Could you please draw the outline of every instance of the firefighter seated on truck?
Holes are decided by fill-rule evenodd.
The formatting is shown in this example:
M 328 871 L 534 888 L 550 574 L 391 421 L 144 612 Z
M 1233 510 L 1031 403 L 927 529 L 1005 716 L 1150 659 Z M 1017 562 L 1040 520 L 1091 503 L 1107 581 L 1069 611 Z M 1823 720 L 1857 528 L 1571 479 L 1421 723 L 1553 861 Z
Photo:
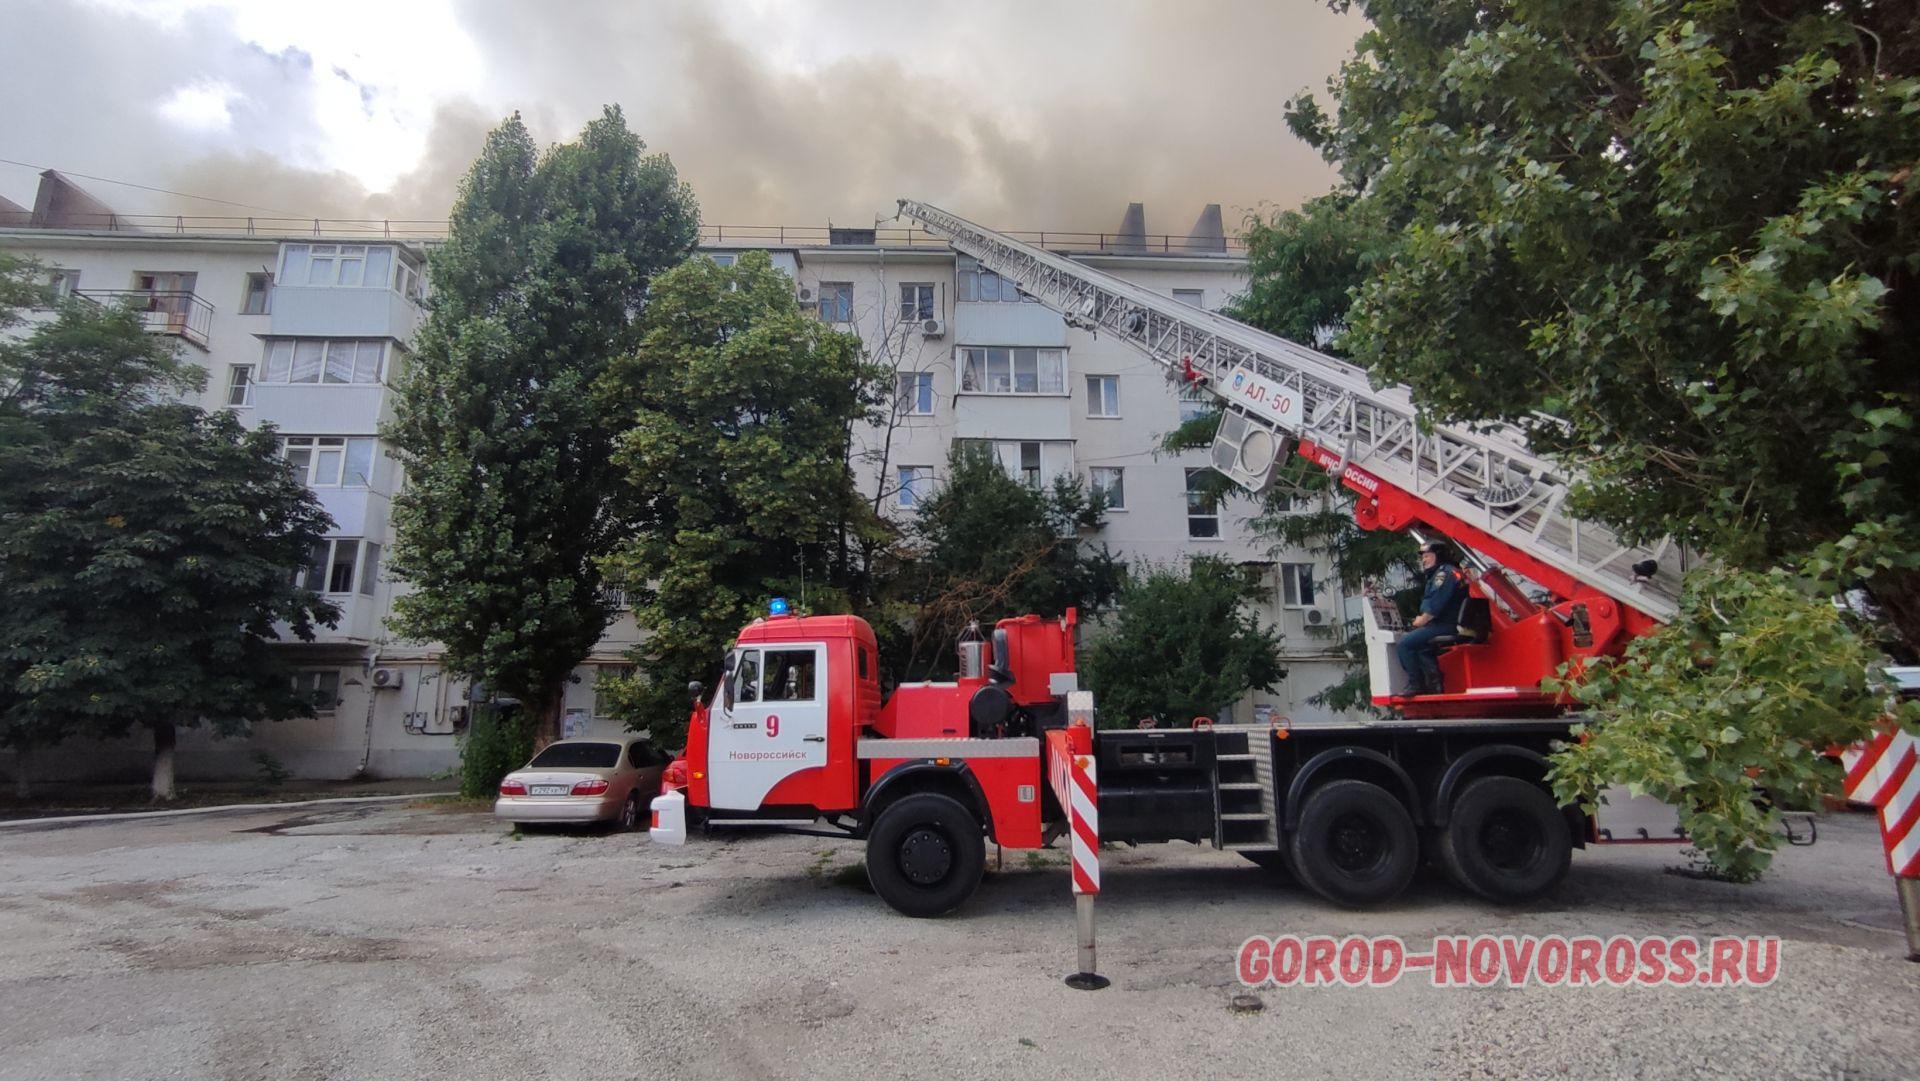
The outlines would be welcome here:
M 1424 589 L 1419 612 L 1408 631 L 1402 635 L 1396 646 L 1401 667 L 1410 681 L 1409 695 L 1442 694 L 1443 688 L 1438 663 L 1438 645 L 1433 640 L 1457 634 L 1455 621 L 1466 586 L 1464 574 L 1455 563 L 1447 545 L 1431 541 L 1420 548 L 1420 561 L 1424 579 Z

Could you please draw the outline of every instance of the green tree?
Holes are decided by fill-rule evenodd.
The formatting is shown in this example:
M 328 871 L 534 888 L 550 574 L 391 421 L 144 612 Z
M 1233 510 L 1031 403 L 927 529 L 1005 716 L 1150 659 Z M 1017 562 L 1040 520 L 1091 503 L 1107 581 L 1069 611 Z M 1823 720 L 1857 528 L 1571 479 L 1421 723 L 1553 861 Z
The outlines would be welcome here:
M 1889 695 L 1878 674 L 1879 656 L 1854 633 L 1840 609 L 1782 571 L 1762 575 L 1719 569 L 1698 572 L 1689 579 L 1678 619 L 1629 645 L 1624 659 L 1599 665 L 1569 686 L 1590 711 L 1591 724 L 1575 729 L 1583 737 L 1555 757 L 1551 778 L 1561 799 L 1591 804 L 1605 786 L 1623 780 L 1634 795 L 1648 793 L 1678 808 L 1690 841 L 1719 875 L 1746 882 L 1762 874 L 1781 839 L 1780 809 L 1815 809 L 1820 795 L 1837 787 L 1839 767 L 1820 750 L 1853 742 L 1881 715 Z M 1920 702 L 1903 706 L 1908 722 L 1920 719 Z
M 331 524 L 309 491 L 284 467 L 272 428 L 247 432 L 229 411 L 207 414 L 177 398 L 200 387 L 203 373 L 178 361 L 165 339 L 147 333 L 136 313 L 76 299 L 62 302 L 53 317 L 0 345 L 0 575 L 7 597 L 0 609 L 0 736 L 22 751 L 80 733 L 113 738 L 144 728 L 154 741 L 152 793 L 160 801 L 174 796 L 174 753 L 178 728 L 208 725 L 223 735 L 244 733 L 252 722 L 312 715 L 312 702 L 297 695 L 282 652 L 273 648 L 282 628 L 310 641 L 315 622 L 332 622 L 338 611 L 292 579 Z M 0 308 L 0 324 L 16 317 Z
M 855 485 L 848 458 L 850 428 L 883 401 L 885 372 L 864 360 L 859 341 L 800 311 L 790 278 L 756 251 L 727 268 L 698 257 L 657 278 L 635 349 L 611 364 L 597 393 L 619 430 L 614 460 L 620 472 L 620 499 L 635 532 L 604 562 L 610 582 L 628 591 L 637 624 L 651 635 L 633 656 L 641 671 L 631 680 L 603 679 L 601 689 L 617 714 L 672 745 L 687 713 L 686 683 L 699 678 L 711 686 L 726 644 L 778 594 L 813 612 L 849 612 L 847 529 L 868 536 L 880 532 L 877 519 Z
M 1104 544 L 1094 547 L 1090 536 L 1105 522 L 1106 500 L 1064 476 L 1045 489 L 1014 480 L 985 447 L 957 441 L 949 456 L 947 480 L 939 490 L 921 498 L 899 565 L 890 568 L 892 611 L 900 626 L 883 631 L 883 665 L 907 680 L 951 673 L 954 660 L 950 647 L 970 621 L 985 627 L 1002 618 L 1030 613 L 1056 617 L 1072 606 L 1084 617 L 1096 616 L 1111 606 L 1125 577 L 1125 567 Z
M 612 458 L 614 424 L 592 389 L 614 358 L 634 348 L 653 278 L 688 255 L 697 237 L 697 205 L 665 156 L 648 156 L 616 107 L 609 107 L 572 142 L 539 153 L 517 114 L 494 131 L 462 184 L 447 242 L 432 253 L 430 310 L 399 388 L 388 434 L 406 468 L 408 484 L 395 503 L 397 541 L 389 569 L 414 587 L 395 601 L 397 626 L 408 635 L 445 644 L 446 664 L 526 703 L 544 740 L 560 735 L 564 681 L 600 637 L 610 619 L 598 562 L 628 530 L 613 497 L 621 475 Z
M 1197 557 L 1181 573 L 1159 569 L 1124 585 L 1114 625 L 1094 640 L 1084 664 L 1088 686 L 1095 693 L 1102 727 L 1129 727 L 1149 716 L 1161 724 L 1182 725 L 1197 717 L 1213 717 L 1251 690 L 1270 690 L 1287 675 L 1278 658 L 1280 635 L 1259 623 L 1247 606 L 1264 598 L 1259 576 L 1216 557 Z
M 1579 503 L 1635 539 L 1674 534 L 1740 566 L 1762 570 L 1782 561 L 1815 569 L 1832 585 L 1863 582 L 1910 650 L 1920 642 L 1919 435 L 1912 424 L 1920 389 L 1920 201 L 1912 198 L 1914 162 L 1920 158 L 1920 28 L 1907 5 L 1858 0 L 1780 8 L 1753 0 L 1621 0 L 1581 5 L 1517 6 L 1453 0 L 1376 0 L 1360 5 L 1374 24 L 1332 85 L 1338 119 L 1307 97 L 1291 103 L 1290 121 L 1342 169 L 1341 198 L 1384 233 L 1346 319 L 1345 347 L 1380 378 L 1410 384 L 1423 407 L 1444 421 L 1508 420 L 1527 428 L 1536 447 L 1574 459 L 1589 477 Z

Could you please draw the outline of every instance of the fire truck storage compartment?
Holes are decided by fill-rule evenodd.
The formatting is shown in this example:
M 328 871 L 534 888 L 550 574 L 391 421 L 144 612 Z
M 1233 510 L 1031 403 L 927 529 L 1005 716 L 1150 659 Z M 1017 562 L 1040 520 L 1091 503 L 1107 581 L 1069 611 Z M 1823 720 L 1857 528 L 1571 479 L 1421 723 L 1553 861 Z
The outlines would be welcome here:
M 1096 733 L 1096 747 L 1101 839 L 1142 843 L 1176 840 L 1211 841 L 1215 833 L 1215 803 L 1212 783 L 1215 767 L 1214 733 L 1209 730 L 1113 730 Z

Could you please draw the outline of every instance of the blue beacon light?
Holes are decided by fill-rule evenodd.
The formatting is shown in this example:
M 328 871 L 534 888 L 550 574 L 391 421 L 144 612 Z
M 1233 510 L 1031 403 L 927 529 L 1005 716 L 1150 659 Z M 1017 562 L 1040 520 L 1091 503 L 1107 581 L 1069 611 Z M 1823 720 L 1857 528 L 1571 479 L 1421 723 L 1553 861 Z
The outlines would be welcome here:
M 789 603 L 784 597 L 774 597 L 769 604 L 769 611 L 772 616 L 783 616 L 789 614 Z

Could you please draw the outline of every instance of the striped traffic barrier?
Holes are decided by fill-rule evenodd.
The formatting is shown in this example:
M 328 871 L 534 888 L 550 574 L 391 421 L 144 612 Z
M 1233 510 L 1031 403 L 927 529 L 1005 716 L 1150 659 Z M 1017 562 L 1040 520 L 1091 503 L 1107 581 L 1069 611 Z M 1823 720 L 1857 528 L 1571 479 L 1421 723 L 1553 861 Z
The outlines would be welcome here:
M 1093 698 L 1090 692 L 1076 691 L 1068 693 L 1068 728 L 1048 734 L 1052 740 L 1048 775 L 1056 796 L 1067 818 L 1072 876 L 1072 892 L 1075 899 L 1079 970 L 1065 978 L 1068 986 L 1091 991 L 1108 986 L 1110 981 L 1098 974 L 1094 901 L 1100 891 L 1097 770 L 1092 747 Z
M 1846 772 L 1844 788 L 1846 799 L 1873 807 L 1878 813 L 1889 872 L 1895 877 L 1902 906 L 1910 960 L 1920 961 L 1920 740 L 1901 728 L 1882 730 L 1869 740 L 1842 751 L 1841 760 Z

